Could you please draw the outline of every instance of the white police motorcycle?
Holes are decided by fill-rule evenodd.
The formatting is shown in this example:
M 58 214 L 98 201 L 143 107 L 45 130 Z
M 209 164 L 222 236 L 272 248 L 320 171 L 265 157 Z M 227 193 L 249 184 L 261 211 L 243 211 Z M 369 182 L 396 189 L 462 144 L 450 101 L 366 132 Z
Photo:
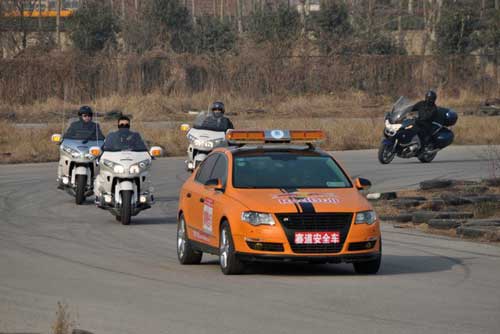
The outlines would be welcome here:
M 199 166 L 201 162 L 205 159 L 212 150 L 217 147 L 227 146 L 226 135 L 225 131 L 218 131 L 214 128 L 210 129 L 203 126 L 209 118 L 212 117 L 211 112 L 204 111 L 198 115 L 192 128 L 187 124 L 182 124 L 180 128 L 182 131 L 187 132 L 186 136 L 189 142 L 187 152 L 186 169 L 191 172 Z
M 136 215 L 140 212 L 151 207 L 154 202 L 153 188 L 150 179 L 151 160 L 162 155 L 162 147 L 154 146 L 148 151 L 144 143 L 141 141 L 134 146 L 130 146 L 123 150 L 119 148 L 104 151 L 99 159 L 100 171 L 94 182 L 95 203 L 98 207 L 109 211 L 124 225 L 129 225 L 131 221 L 131 217 Z
M 98 172 L 98 167 L 96 163 L 96 158 L 101 152 L 100 147 L 104 140 L 83 140 L 68 138 L 63 138 L 61 134 L 53 134 L 51 140 L 55 143 L 60 144 L 60 157 L 58 167 L 58 177 L 57 175 L 58 188 L 66 191 L 75 197 L 75 203 L 79 205 L 83 203 L 87 197 L 93 195 L 93 181 Z

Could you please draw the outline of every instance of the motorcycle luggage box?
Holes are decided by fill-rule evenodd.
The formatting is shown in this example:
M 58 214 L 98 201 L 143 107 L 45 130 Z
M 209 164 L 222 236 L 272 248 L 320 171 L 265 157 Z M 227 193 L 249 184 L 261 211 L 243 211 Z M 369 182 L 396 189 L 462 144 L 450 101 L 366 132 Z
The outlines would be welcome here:
M 445 147 L 450 145 L 453 142 L 454 138 L 454 133 L 448 129 L 447 128 L 443 128 L 434 136 L 433 140 L 435 148 L 437 148 L 441 149 Z
M 454 110 L 446 108 L 438 108 L 438 115 L 436 121 L 441 124 L 445 126 L 452 126 L 456 124 L 458 117 L 457 113 Z

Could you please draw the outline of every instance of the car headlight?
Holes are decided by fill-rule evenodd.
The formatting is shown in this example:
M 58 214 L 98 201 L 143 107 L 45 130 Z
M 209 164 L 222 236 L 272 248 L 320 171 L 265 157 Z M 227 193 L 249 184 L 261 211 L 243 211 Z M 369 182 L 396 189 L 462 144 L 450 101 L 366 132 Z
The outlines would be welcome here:
M 356 218 L 355 223 L 358 224 L 365 224 L 372 225 L 376 220 L 377 219 L 376 214 L 374 211 L 363 211 L 365 212 L 360 212 L 356 214 Z
M 241 213 L 241 220 L 255 226 L 264 225 L 275 225 L 274 219 L 273 218 L 271 214 L 267 213 L 262 213 L 250 211 L 246 211 Z

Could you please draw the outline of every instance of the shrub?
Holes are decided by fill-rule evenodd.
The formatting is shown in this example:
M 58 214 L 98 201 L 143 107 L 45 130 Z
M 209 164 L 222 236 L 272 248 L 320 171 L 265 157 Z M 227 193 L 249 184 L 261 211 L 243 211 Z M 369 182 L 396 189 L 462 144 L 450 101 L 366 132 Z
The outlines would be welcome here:
M 70 37 L 75 47 L 80 50 L 87 53 L 93 53 L 102 50 L 107 44 L 115 42 L 118 29 L 117 21 L 113 13 L 111 8 L 107 3 L 103 4 L 102 1 L 94 0 L 90 0 L 83 3 L 81 8 L 76 13 L 69 23 Z

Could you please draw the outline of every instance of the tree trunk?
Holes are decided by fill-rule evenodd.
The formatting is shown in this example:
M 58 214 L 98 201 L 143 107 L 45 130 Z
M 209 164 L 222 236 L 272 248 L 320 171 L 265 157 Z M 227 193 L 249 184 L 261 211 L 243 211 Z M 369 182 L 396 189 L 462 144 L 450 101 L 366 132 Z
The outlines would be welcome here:
M 38 18 L 38 30 L 39 34 L 41 34 L 42 26 L 42 5 L 41 0 L 38 0 Z M 1 2 L 0 0 L 0 4 L 1 6 Z
M 500 0 L 495 0 L 495 10 L 499 10 L 500 8 Z
M 124 22 L 125 18 L 125 0 L 121 0 L 121 13 L 122 19 Z
M 240 35 L 243 33 L 242 16 L 242 5 L 241 1 L 243 0 L 236 0 L 236 8 L 237 14 L 236 12 L 237 19 L 238 31 Z
M 193 25 L 194 24 L 196 24 L 196 9 L 195 0 L 191 0 L 192 14 Z
M 486 8 L 486 0 L 481 0 L 480 16 L 482 18 L 484 17 Z
M 402 22 L 403 4 L 403 0 L 400 0 L 399 2 L 398 21 L 398 37 L 399 47 L 402 49 L 404 49 L 404 40 Z
M 414 0 L 408 0 L 408 14 L 413 15 L 414 13 Z

